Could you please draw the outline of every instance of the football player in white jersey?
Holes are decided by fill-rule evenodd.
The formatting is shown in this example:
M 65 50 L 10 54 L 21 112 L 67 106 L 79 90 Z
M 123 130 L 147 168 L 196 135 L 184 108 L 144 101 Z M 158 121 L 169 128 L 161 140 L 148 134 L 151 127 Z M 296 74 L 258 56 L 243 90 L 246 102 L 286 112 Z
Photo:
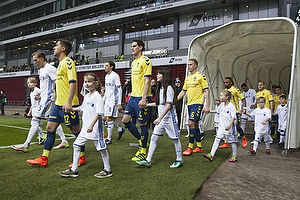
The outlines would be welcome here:
M 80 157 L 80 152 L 82 147 L 84 147 L 89 140 L 93 141 L 95 147 L 97 151 L 101 154 L 104 166 L 104 169 L 100 172 L 94 175 L 97 178 L 103 178 L 113 176 L 109 162 L 109 156 L 104 139 L 104 130 L 102 117 L 104 112 L 104 104 L 103 99 L 99 93 L 101 90 L 101 84 L 98 77 L 93 73 L 87 73 L 84 77 L 85 88 L 89 91 L 84 97 L 84 101 L 80 107 L 73 107 L 71 111 L 79 111 L 83 113 L 82 118 L 82 128 L 79 135 L 76 139 L 73 144 L 74 151 L 73 156 L 73 163 L 72 167 L 64 171 L 60 171 L 59 174 L 64 177 L 78 177 L 78 165 Z
M 43 123 L 42 124 L 42 120 L 37 119 L 33 117 L 31 121 L 31 127 L 30 129 L 26 140 L 22 146 L 14 145 L 11 146 L 13 150 L 27 152 L 28 150 L 28 148 L 35 134 L 38 133 L 38 137 L 42 137 L 43 132 L 41 127 Z M 34 116 L 37 112 L 40 104 L 40 100 L 35 100 L 35 97 L 36 95 L 41 93 L 41 91 L 37 86 L 37 81 L 35 77 L 29 77 L 27 81 L 27 83 L 28 87 L 32 90 L 30 94 L 31 106 L 29 111 L 27 115 L 29 117 Z
M 250 89 L 245 82 L 241 85 L 242 91 L 243 89 L 243 94 L 245 98 L 246 102 L 246 111 L 247 113 L 251 113 L 256 107 L 256 91 L 254 89 Z M 252 121 L 253 125 L 254 123 L 254 119 L 244 114 L 242 114 L 241 119 L 241 127 L 245 132 L 245 128 L 246 122 L 247 120 Z M 254 141 L 250 143 L 254 143 Z
M 169 137 L 173 141 L 175 148 L 176 155 L 176 159 L 174 163 L 169 168 L 177 168 L 183 165 L 182 153 L 182 149 L 181 144 L 179 139 L 178 120 L 176 110 L 176 92 L 174 83 L 172 79 L 171 69 L 165 67 L 161 67 L 157 72 L 157 79 L 158 85 L 156 93 L 156 98 L 154 103 L 147 103 L 147 106 L 152 106 L 150 107 L 158 106 L 158 117 L 152 122 L 156 125 L 154 128 L 150 143 L 148 155 L 146 160 L 139 161 L 135 161 L 138 165 L 147 167 L 147 168 L 151 167 L 151 160 L 154 152 L 156 148 L 156 144 L 159 136 L 163 136 L 165 131 Z
M 271 112 L 269 108 L 265 107 L 266 101 L 267 100 L 263 97 L 258 97 L 257 100 L 258 108 L 254 109 L 252 113 L 246 113 L 247 115 L 255 118 L 255 139 L 253 147 L 253 149 L 249 151 L 250 154 L 255 155 L 256 155 L 257 148 L 259 143 L 260 143 L 262 138 L 264 138 L 264 142 L 266 143 L 266 154 L 270 155 L 270 143 L 274 141 L 269 133 L 270 126 L 269 128 L 269 122 L 271 118 Z
M 55 89 L 56 73 L 56 68 L 48 63 L 46 61 L 46 57 L 44 52 L 40 51 L 37 51 L 32 54 L 34 63 L 39 67 L 40 67 L 39 77 L 40 81 L 40 84 L 41 94 L 36 96 L 36 99 L 41 99 L 39 108 L 37 112 L 33 117 L 37 119 L 43 119 L 48 118 L 51 111 L 55 103 L 56 97 Z M 61 125 L 59 125 L 56 131 L 57 135 L 58 134 L 62 141 L 59 145 L 54 147 L 54 149 L 65 148 L 69 147 L 68 141 L 67 141 L 65 136 Z
M 115 121 L 118 116 L 118 111 L 122 110 L 121 100 L 122 102 L 122 89 L 119 75 L 115 72 L 114 71 L 115 67 L 115 63 L 112 61 L 107 61 L 105 64 L 105 72 L 107 73 L 105 77 L 105 91 L 104 100 L 105 104 L 104 121 L 107 121 L 106 126 L 108 134 L 108 136 L 106 140 L 105 139 L 106 144 L 111 144 L 112 142 L 112 135 L 114 126 L 118 131 L 118 135 L 119 133 L 117 140 L 119 140 L 124 132 L 126 131 L 115 123 Z

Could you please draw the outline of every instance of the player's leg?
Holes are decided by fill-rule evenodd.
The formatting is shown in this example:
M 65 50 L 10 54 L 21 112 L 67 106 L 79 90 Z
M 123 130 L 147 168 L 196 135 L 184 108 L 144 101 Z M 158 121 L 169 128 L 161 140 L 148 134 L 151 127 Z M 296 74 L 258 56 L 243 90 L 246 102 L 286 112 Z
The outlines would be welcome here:
M 62 143 L 58 145 L 54 147 L 53 148 L 53 149 L 66 148 L 70 147 L 69 146 L 69 144 L 67 140 L 63 131 L 63 129 L 61 125 L 59 125 L 56 130 L 56 132 L 59 136 L 62 142 L 60 142 Z
M 111 177 L 113 175 L 112 172 L 111 167 L 109 161 L 109 156 L 104 139 L 101 138 L 104 138 L 104 134 L 103 136 L 100 136 L 100 140 L 95 140 L 93 141 L 94 145 L 96 148 L 98 152 L 100 152 L 102 159 L 104 167 L 103 170 L 98 173 L 94 175 L 97 178 L 102 178 Z

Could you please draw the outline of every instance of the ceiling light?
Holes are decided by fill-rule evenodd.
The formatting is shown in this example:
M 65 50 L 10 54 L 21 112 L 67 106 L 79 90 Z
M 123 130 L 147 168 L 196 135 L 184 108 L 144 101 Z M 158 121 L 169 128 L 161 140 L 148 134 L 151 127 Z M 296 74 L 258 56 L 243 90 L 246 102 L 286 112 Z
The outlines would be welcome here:
M 107 34 L 109 32 L 105 30 L 104 33 Z
M 146 23 L 146 26 L 149 26 L 149 23 Z
M 118 28 L 115 30 L 118 32 L 121 30 Z
M 95 36 L 97 36 L 97 34 L 95 33 L 92 34 Z
M 130 28 L 134 29 L 136 27 L 134 25 Z

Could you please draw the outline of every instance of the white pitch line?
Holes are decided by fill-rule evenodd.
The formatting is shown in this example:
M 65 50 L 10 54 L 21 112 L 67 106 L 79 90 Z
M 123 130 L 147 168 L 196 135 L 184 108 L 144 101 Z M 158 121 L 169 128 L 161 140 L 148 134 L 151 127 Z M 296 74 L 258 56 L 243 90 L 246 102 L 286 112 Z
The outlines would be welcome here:
M 0 126 L 8 127 L 13 128 L 25 130 L 29 131 L 31 129 L 22 127 L 8 125 L 2 124 L 0 124 Z M 69 136 L 65 138 L 69 139 L 74 138 L 76 137 L 72 134 L 65 134 L 65 136 Z M 11 148 L 11 144 L 10 146 L 0 146 L 0 149 L 9 148 Z M 37 142 L 31 142 L 31 144 L 37 144 Z M 16 144 L 18 146 L 23 144 Z M 48 131 L 42 131 L 46 133 Z M 57 140 L 61 140 L 59 139 L 54 139 Z

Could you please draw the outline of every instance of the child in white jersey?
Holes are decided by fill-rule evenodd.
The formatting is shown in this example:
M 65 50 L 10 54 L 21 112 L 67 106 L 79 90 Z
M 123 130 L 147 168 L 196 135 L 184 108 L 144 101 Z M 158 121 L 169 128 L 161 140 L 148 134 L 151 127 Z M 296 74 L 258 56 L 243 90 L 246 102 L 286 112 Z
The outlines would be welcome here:
M 165 132 L 166 132 L 170 139 L 174 142 L 176 154 L 177 157 L 175 161 L 169 168 L 177 168 L 183 165 L 182 153 L 182 149 L 181 144 L 179 139 L 178 128 L 178 124 L 176 110 L 175 106 L 176 102 L 175 87 L 172 78 L 171 69 L 163 67 L 157 71 L 157 82 L 158 82 L 156 94 L 156 98 L 155 103 L 147 103 L 147 106 L 151 107 L 158 106 L 158 118 L 152 122 L 156 125 L 153 131 L 149 148 L 148 155 L 146 159 L 141 161 L 136 161 L 136 164 L 147 167 L 151 167 L 151 160 L 154 152 L 156 148 L 156 144 L 159 136 L 163 136 Z
M 42 137 L 43 132 L 41 127 L 43 123 L 42 124 L 42 120 L 32 117 L 31 123 L 31 127 L 29 131 L 28 136 L 25 142 L 22 146 L 18 146 L 14 145 L 11 146 L 13 150 L 27 152 L 28 150 L 28 148 L 36 132 L 38 132 L 39 136 Z M 32 77 L 29 77 L 27 81 L 27 83 L 28 87 L 32 90 L 30 94 L 31 106 L 28 114 L 26 115 L 30 117 L 36 115 L 37 112 L 40 104 L 40 98 L 39 100 L 35 100 L 35 96 L 40 94 L 41 92 L 39 88 L 37 86 L 37 82 L 36 78 Z
M 219 122 L 219 113 L 220 103 L 221 105 L 220 97 L 217 97 L 215 100 L 215 111 L 216 111 L 214 119 L 215 136 L 216 136 L 217 132 L 218 132 Z
M 227 90 L 223 90 L 220 95 L 220 100 L 222 103 L 220 104 L 218 113 L 219 115 L 219 124 L 218 131 L 216 136 L 210 153 L 208 154 L 203 154 L 204 157 L 211 161 L 213 161 L 215 153 L 219 146 L 219 142 L 224 138 L 228 141 L 227 142 L 231 144 L 232 148 L 233 154 L 229 160 L 229 162 L 236 162 L 237 160 L 237 146 L 236 144 L 238 141 L 237 135 L 234 122 L 235 122 L 236 118 L 236 109 L 234 105 L 230 102 L 231 96 L 231 92 Z M 217 112 L 215 111 L 210 111 L 213 112 Z
M 247 113 L 245 114 L 251 117 L 254 117 L 255 123 L 254 127 L 255 131 L 255 138 L 254 142 L 253 149 L 249 151 L 250 154 L 255 155 L 256 155 L 257 148 L 259 143 L 261 142 L 261 138 L 263 137 L 266 144 L 266 154 L 270 155 L 270 144 L 273 140 L 270 135 L 269 132 L 269 122 L 271 118 L 271 110 L 265 107 L 266 101 L 267 100 L 263 97 L 258 97 L 257 100 L 258 108 L 254 109 L 251 113 Z
M 73 158 L 73 164 L 71 168 L 64 171 L 59 172 L 60 175 L 64 177 L 78 177 L 78 164 L 80 156 L 80 151 L 81 147 L 86 145 L 89 140 L 92 140 L 96 148 L 101 154 L 104 166 L 104 168 L 101 172 L 93 175 L 98 178 L 103 178 L 113 176 L 109 162 L 109 155 L 107 151 L 106 146 L 104 139 L 103 120 L 102 118 L 104 113 L 104 104 L 103 99 L 100 94 L 101 88 L 101 83 L 98 77 L 93 73 L 87 73 L 84 77 L 85 88 L 90 91 L 85 96 L 83 102 L 81 106 L 73 109 L 73 111 L 78 111 L 83 112 L 82 119 L 83 122 L 81 131 L 79 135 L 76 139 L 73 144 L 74 151 Z
M 276 109 L 276 113 L 274 113 L 278 115 L 278 131 L 280 134 L 280 140 L 278 146 L 280 147 L 284 147 L 285 138 L 285 134 L 287 125 L 288 111 L 288 107 L 286 102 L 287 98 L 285 95 L 282 95 L 279 97 L 280 105 L 278 105 Z

